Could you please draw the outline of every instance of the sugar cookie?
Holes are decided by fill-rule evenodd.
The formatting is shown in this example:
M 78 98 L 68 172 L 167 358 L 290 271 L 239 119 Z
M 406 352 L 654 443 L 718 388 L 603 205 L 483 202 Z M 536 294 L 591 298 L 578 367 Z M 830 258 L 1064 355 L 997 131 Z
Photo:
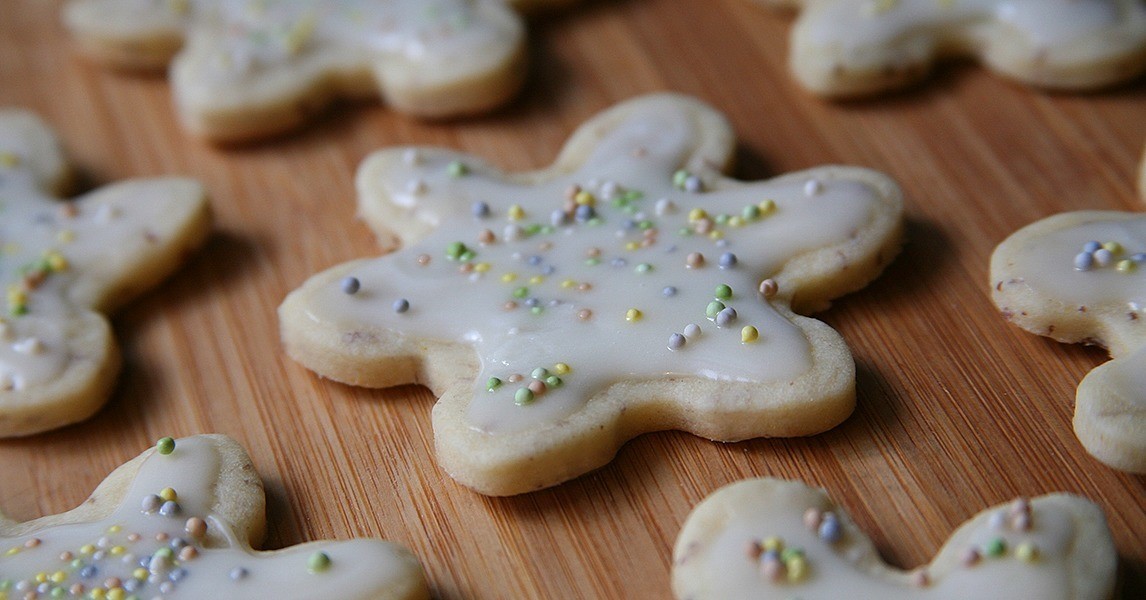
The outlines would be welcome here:
M 216 141 L 239 141 L 286 131 L 327 106 L 334 97 L 359 98 L 381 97 L 398 111 L 423 117 L 438 118 L 485 112 L 509 100 L 519 88 L 525 73 L 524 28 L 520 18 L 501 0 L 339 0 L 319 3 L 296 0 L 75 0 L 66 6 L 63 19 L 87 54 L 112 65 L 133 68 L 161 68 L 170 62 L 173 93 L 181 120 L 191 132 Z
M 107 319 L 99 313 L 110 311 L 166 277 L 208 235 L 209 217 L 205 194 L 198 182 L 182 178 L 137 179 L 105 187 L 71 201 L 61 201 L 49 195 L 63 190 L 69 171 L 56 139 L 44 123 L 28 112 L 0 109 L 0 197 L 5 215 L 0 222 L 0 278 L 7 295 L 0 319 L 0 437 L 28 435 L 86 419 L 106 401 L 121 363 Z
M 791 34 L 790 65 L 799 81 L 813 92 L 827 96 L 858 96 L 903 86 L 924 78 L 934 59 L 949 56 L 973 56 L 993 70 L 1018 81 L 1045 88 L 1073 90 L 1090 89 L 1127 81 L 1146 70 L 1146 5 L 1136 0 L 763 0 L 772 4 L 799 7 L 802 11 Z
M 1074 425 L 1077 436 L 1092 455 L 1113 468 L 1146 474 L 1146 324 L 1146 220 L 1146 214 L 1110 211 L 1079 211 L 1055 215 L 1026 226 L 997 246 L 990 263 L 993 300 L 1006 319 L 1029 331 L 1068 343 L 1098 344 L 1108 349 L 1114 359 L 1094 369 L 1081 381 L 1076 394 Z
M 178 440 L 164 438 L 154 447 L 112 472 L 85 503 L 70 511 L 24 523 L 0 521 L 0 533 L 4 546 L 2 591 L 23 598 L 83 597 L 88 598 L 316 598 L 412 600 L 430 598 L 419 561 L 405 549 L 382 540 L 364 539 L 336 542 L 313 542 L 269 552 L 254 552 L 250 543 L 261 540 L 266 525 L 263 487 L 246 452 L 234 441 L 222 435 L 202 435 Z
M 1037 598 L 1041 600 L 1099 600 L 1114 597 L 1117 555 L 1101 508 L 1086 499 L 1066 494 L 1047 495 L 1031 500 L 1022 499 L 984 511 L 960 527 L 928 565 L 905 572 L 885 564 L 872 543 L 825 493 L 801 483 L 774 479 L 754 479 L 731 484 L 715 492 L 692 510 L 675 545 L 672 582 L 675 597 L 684 600 L 735 599 L 930 598 Z
M 443 150 L 412 148 L 384 150 L 366 159 L 358 172 L 360 211 L 375 230 L 396 232 L 405 247 L 392 255 L 350 262 L 315 276 L 286 298 L 279 313 L 287 353 L 323 376 L 355 385 L 381 387 L 417 381 L 441 397 L 433 412 L 438 460 L 453 477 L 485 494 L 508 495 L 554 485 L 607 463 L 626 440 L 645 432 L 679 428 L 715 440 L 809 435 L 832 428 L 854 408 L 854 363 L 842 338 L 824 323 L 794 313 L 825 309 L 832 298 L 860 288 L 877 275 L 899 249 L 902 203 L 899 187 L 885 175 L 855 167 L 822 167 L 754 184 L 725 179 L 718 170 L 730 160 L 735 141 L 727 121 L 707 105 L 683 96 L 660 95 L 628 100 L 580 126 L 552 168 L 505 176 L 477 158 Z

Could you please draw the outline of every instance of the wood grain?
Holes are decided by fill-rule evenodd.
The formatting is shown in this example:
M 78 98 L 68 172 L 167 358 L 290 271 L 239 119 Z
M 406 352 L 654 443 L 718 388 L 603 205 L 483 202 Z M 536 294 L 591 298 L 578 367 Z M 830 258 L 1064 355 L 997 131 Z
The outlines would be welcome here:
M 212 194 L 218 229 L 204 250 L 166 284 L 129 305 L 113 318 L 127 366 L 111 403 L 91 421 L 48 434 L 0 442 L 0 507 L 13 518 L 25 519 L 74 507 L 110 470 L 161 436 L 221 431 L 246 446 L 269 488 L 269 548 L 321 538 L 383 537 L 405 544 L 421 557 L 439 598 L 666 598 L 671 546 L 689 508 L 720 485 L 757 474 L 797 478 L 828 488 L 893 563 L 907 568 L 928 560 L 956 526 L 986 505 L 1057 490 L 1086 494 L 1105 509 L 1120 552 L 1125 598 L 1146 597 L 1146 478 L 1111 471 L 1086 455 L 1070 428 L 1074 389 L 1083 375 L 1106 358 L 1102 350 L 1057 344 L 1007 326 L 989 302 L 986 264 L 993 247 L 1016 228 L 1055 212 L 1087 208 L 1142 210 L 1132 179 L 1146 133 L 1146 83 L 1089 95 L 1048 95 L 1006 82 L 973 65 L 946 66 L 920 88 L 871 101 L 842 104 L 819 101 L 800 90 L 787 75 L 785 42 L 791 19 L 744 0 L 620 0 L 591 2 L 532 20 L 532 72 L 523 97 L 493 116 L 465 122 L 425 123 L 409 120 L 376 105 L 341 105 L 297 135 L 243 148 L 214 148 L 187 137 L 176 125 L 165 80 L 107 72 L 77 58 L 58 20 L 59 1 L 5 0 L 0 12 L 0 104 L 33 108 L 56 127 L 91 186 L 140 175 L 187 174 L 201 178 Z M 851 343 L 859 368 L 859 409 L 833 432 L 807 439 L 718 444 L 679 433 L 651 434 L 631 442 L 608 467 L 555 489 L 508 499 L 483 498 L 454 483 L 434 465 L 430 410 L 435 398 L 420 387 L 368 391 L 325 382 L 285 358 L 279 346 L 275 308 L 285 294 L 321 268 L 379 252 L 379 244 L 355 216 L 352 176 L 358 162 L 375 148 L 393 144 L 433 144 L 474 152 L 511 171 L 546 166 L 578 123 L 620 99 L 664 89 L 694 94 L 727 112 L 741 137 L 737 178 L 754 179 L 826 163 L 858 164 L 885 171 L 900 181 L 907 195 L 909 244 L 881 279 L 820 315 Z

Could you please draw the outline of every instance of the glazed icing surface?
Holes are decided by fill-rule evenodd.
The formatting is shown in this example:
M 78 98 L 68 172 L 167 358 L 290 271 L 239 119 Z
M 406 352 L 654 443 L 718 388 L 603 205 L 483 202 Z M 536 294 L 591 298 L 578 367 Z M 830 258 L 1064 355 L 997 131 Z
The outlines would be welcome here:
M 770 486 L 749 480 L 720 490 L 698 507 L 685 526 L 674 557 L 674 588 L 679 595 L 686 590 L 692 600 L 721 599 L 803 599 L 1024 598 L 1084 600 L 1077 590 L 1091 588 L 1071 579 L 1083 570 L 1077 561 L 1096 560 L 1090 570 L 1095 577 L 1114 574 L 1113 564 L 1098 564 L 1114 557 L 1113 548 L 1080 547 L 1080 526 L 1071 504 L 1086 501 L 1062 496 L 1017 501 L 983 512 L 960 528 L 933 563 L 906 573 L 884 565 L 869 541 L 823 493 L 795 482 L 771 482 Z M 823 524 L 830 517 L 839 526 L 829 537 Z M 788 558 L 779 560 L 762 548 L 771 544 L 773 551 Z M 764 567 L 769 560 L 780 563 L 781 567 Z M 800 574 L 793 577 L 795 554 Z
M 1047 48 L 1069 43 L 1086 36 L 1096 34 L 1132 18 L 1146 19 L 1146 8 L 1141 3 L 1122 0 L 826 0 L 811 1 L 799 25 L 801 40 L 822 47 L 838 47 L 844 56 L 850 51 L 897 41 L 908 32 L 920 32 L 930 28 L 957 27 L 992 21 L 1008 25 L 1027 39 L 1034 47 Z
M 60 525 L 0 540 L 0 595 L 23 598 L 29 593 L 38 598 L 87 596 L 100 588 L 106 598 L 118 593 L 125 598 L 370 598 L 386 583 L 400 579 L 409 563 L 409 557 L 390 543 L 372 540 L 308 544 L 271 553 L 256 553 L 231 530 L 235 526 L 211 512 L 220 500 L 216 497 L 221 461 L 217 449 L 205 438 L 178 439 L 172 454 L 151 453 L 144 461 L 118 507 L 107 518 L 93 522 Z M 168 487 L 175 491 L 174 507 L 154 508 L 147 499 L 161 494 Z M 192 534 L 187 525 L 191 518 L 203 519 L 210 534 Z M 313 556 L 320 551 L 329 559 L 324 567 L 315 568 Z M 56 588 L 68 592 L 57 597 Z
M 573 171 L 536 184 L 516 184 L 469 165 L 461 155 L 412 149 L 388 152 L 389 166 L 376 174 L 392 203 L 433 231 L 420 241 L 393 254 L 343 266 L 341 273 L 360 282 L 360 289 L 349 295 L 337 279 L 309 289 L 304 313 L 318 325 L 346 333 L 383 331 L 403 339 L 437 339 L 471 345 L 482 361 L 467 414 L 471 427 L 490 433 L 542 427 L 562 421 L 615 382 L 689 376 L 724 381 L 790 381 L 811 368 L 811 347 L 801 330 L 757 291 L 762 279 L 777 275 L 791 258 L 850 241 L 868 226 L 880 197 L 868 184 L 842 178 L 813 179 L 798 174 L 769 182 L 746 184 L 725 181 L 718 190 L 701 191 L 699 179 L 675 170 L 686 162 L 700 133 L 687 113 L 664 112 L 634 116 L 606 134 L 585 161 Z M 736 315 L 728 320 L 709 310 L 721 284 L 731 288 L 731 297 L 720 301 Z M 523 404 L 520 391 L 535 381 L 551 383 Z M 448 257 L 458 241 L 472 255 Z M 690 254 L 702 254 L 704 264 L 689 266 Z M 759 338 L 746 340 L 744 327 L 755 327 Z M 674 333 L 686 342 L 673 348 Z M 395 310 L 404 300 L 409 310 Z
M 173 205 L 162 197 L 167 182 L 156 180 L 106 188 L 86 201 L 64 202 L 53 199 L 42 190 L 31 165 L 29 141 L 11 132 L 0 131 L 0 281 L 4 286 L 7 301 L 0 316 L 0 390 L 19 390 L 46 382 L 61 374 L 71 359 L 67 349 L 68 319 L 91 307 L 74 304 L 72 294 L 78 289 L 115 276 L 118 270 L 132 264 L 135 255 L 146 255 L 176 223 L 162 224 L 172 219 Z

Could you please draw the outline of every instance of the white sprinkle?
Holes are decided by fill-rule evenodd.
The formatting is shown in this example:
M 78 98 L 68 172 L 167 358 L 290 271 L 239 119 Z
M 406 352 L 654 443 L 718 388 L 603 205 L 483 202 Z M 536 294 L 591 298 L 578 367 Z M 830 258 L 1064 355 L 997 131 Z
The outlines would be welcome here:
M 662 198 L 657 200 L 654 205 L 654 209 L 657 216 L 663 216 L 675 213 L 677 209 L 676 205 L 670 200 L 666 198 Z
M 817 195 L 823 191 L 823 184 L 817 179 L 809 179 L 804 186 L 804 195 L 811 197 Z
M 614 181 L 610 180 L 603 183 L 600 189 L 600 193 L 603 200 L 610 201 L 615 198 L 620 190 L 620 186 Z
M 1108 250 L 1104 248 L 1101 248 L 1093 253 L 1093 257 L 1096 264 L 1100 267 L 1105 267 L 1111 265 L 1114 258 L 1112 253 Z
M 990 515 L 989 520 L 989 526 L 993 529 L 1000 530 L 1005 528 L 1007 521 L 1007 516 L 1004 510 L 998 510 Z
M 674 351 L 684 347 L 687 341 L 685 336 L 679 333 L 673 333 L 670 337 L 668 343 L 668 348 Z
M 700 193 L 703 189 L 703 183 L 700 178 L 694 175 L 689 175 L 684 182 L 684 190 L 691 193 Z
M 695 323 L 691 323 L 686 325 L 683 331 L 685 337 L 690 339 L 694 339 L 700 336 L 701 330 L 699 326 Z
M 422 162 L 422 154 L 416 149 L 411 148 L 406 150 L 403 154 L 403 163 L 407 166 L 412 167 L 420 165 Z
M 517 241 L 521 239 L 524 234 L 524 231 L 521 226 L 514 224 L 510 224 L 505 227 L 503 234 L 503 238 L 509 241 Z
M 29 337 L 14 344 L 12 348 L 17 352 L 28 355 L 40 354 L 44 349 L 44 344 L 39 338 L 33 337 Z
M 428 187 L 425 181 L 419 178 L 414 178 L 409 181 L 406 186 L 407 192 L 416 195 L 420 195 L 426 193 Z

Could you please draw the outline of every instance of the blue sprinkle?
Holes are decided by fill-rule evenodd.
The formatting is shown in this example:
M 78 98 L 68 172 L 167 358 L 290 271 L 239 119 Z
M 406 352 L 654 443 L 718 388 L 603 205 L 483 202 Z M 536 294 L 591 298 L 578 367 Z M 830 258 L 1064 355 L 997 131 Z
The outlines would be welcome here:
M 139 566 L 144 568 L 148 568 L 152 557 L 150 556 L 144 556 L 139 559 Z
M 1100 243 L 1096 241 L 1091 241 L 1084 244 L 1083 248 L 1083 252 L 1091 253 L 1095 252 L 1102 247 Z
M 490 208 L 489 204 L 483 201 L 475 201 L 472 206 L 472 213 L 475 218 L 487 218 L 490 214 Z
M 834 544 L 840 540 L 842 536 L 842 529 L 838 520 L 834 515 L 829 514 L 825 516 L 819 527 L 818 532 L 819 537 L 824 541 L 830 544 Z
M 737 264 L 738 260 L 735 254 L 730 252 L 726 252 L 720 255 L 719 262 L 719 266 L 722 268 L 729 268 L 733 267 Z
M 637 228 L 637 222 L 632 219 L 624 219 L 622 222 L 622 228 L 626 230 L 631 230 Z
M 247 569 L 243 567 L 236 567 L 230 571 L 230 579 L 237 581 L 247 577 L 248 573 L 249 573 Z
M 1079 271 L 1090 271 L 1093 267 L 1094 261 L 1093 254 L 1086 252 L 1081 252 L 1074 257 L 1074 268 Z
M 559 226 L 565 224 L 567 221 L 567 216 L 565 212 L 559 209 L 556 209 L 551 214 L 550 221 L 553 226 Z
M 691 193 L 700 193 L 703 189 L 703 184 L 700 178 L 694 175 L 689 175 L 684 181 L 684 190 Z
M 538 306 L 541 302 L 535 297 L 531 297 L 523 301 L 525 305 L 530 308 Z
M 93 565 L 88 565 L 83 567 L 79 572 L 80 577 L 85 579 L 94 577 L 98 573 L 98 569 Z
M 178 551 L 189 544 L 183 538 L 179 537 L 174 537 L 169 543 L 169 545 L 173 550 Z
M 676 287 L 672 286 L 667 286 L 662 290 L 662 294 L 666 297 L 672 297 L 676 295 L 678 291 Z
M 394 301 L 392 305 L 393 311 L 400 314 L 407 312 L 410 307 L 409 301 L 403 298 L 401 298 Z
M 532 255 L 527 259 L 527 263 L 532 266 L 539 265 L 542 261 L 542 257 L 538 255 Z
M 623 267 L 627 265 L 627 261 L 623 258 L 618 257 L 613 259 L 610 264 L 614 267 Z
M 726 307 L 718 313 L 715 319 L 716 324 L 721 327 L 724 327 L 729 325 L 737 319 L 737 312 L 732 307 Z
M 556 268 L 552 265 L 545 265 L 547 266 L 543 267 L 542 272 L 545 275 L 551 275 L 556 272 Z
M 766 550 L 763 554 L 761 558 L 764 561 L 780 561 L 780 555 L 778 551 L 772 550 Z
M 141 584 L 139 580 L 131 578 L 123 582 L 122 586 L 125 591 L 129 593 L 132 593 L 138 590 Z
M 685 346 L 686 340 L 685 336 L 679 333 L 672 333 L 669 339 L 668 346 L 669 350 L 676 350 Z
M 594 218 L 596 215 L 595 211 L 593 207 L 586 204 L 584 205 L 579 205 L 575 211 L 575 217 L 577 221 L 582 222 L 588 221 Z
M 344 277 L 340 283 L 340 287 L 343 293 L 350 295 L 356 294 L 360 289 L 360 281 L 355 277 Z
M 1146 262 L 1146 253 L 1136 253 L 1131 256 L 1131 260 L 1137 263 Z
M 173 516 L 179 513 L 180 507 L 178 503 L 174 501 L 165 501 L 159 510 L 159 514 L 163 516 Z
M 177 582 L 181 580 L 186 577 L 187 573 L 186 569 L 181 567 L 172 570 L 168 575 L 169 579 L 173 582 Z

